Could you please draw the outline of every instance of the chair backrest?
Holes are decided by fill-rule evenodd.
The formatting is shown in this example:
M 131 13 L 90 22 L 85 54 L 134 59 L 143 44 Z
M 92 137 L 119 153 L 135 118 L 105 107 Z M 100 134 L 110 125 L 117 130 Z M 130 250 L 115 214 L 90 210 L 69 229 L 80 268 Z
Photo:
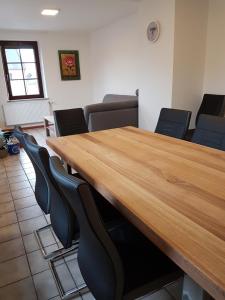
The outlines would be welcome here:
M 109 300 L 122 299 L 122 296 L 124 288 L 124 278 L 123 269 L 120 257 L 116 248 L 106 230 L 104 226 L 93 198 L 89 187 L 87 183 L 72 176 L 67 174 L 62 166 L 59 159 L 56 157 L 52 157 L 50 161 L 50 167 L 53 175 L 60 189 L 76 214 L 80 229 L 80 234 L 78 256 L 78 262 L 83 277 L 90 290 L 96 299 L 101 300 Z
M 34 167 L 36 174 L 40 174 L 36 179 L 35 194 L 37 201 L 41 208 L 45 208 L 46 204 L 50 213 L 51 224 L 56 235 L 65 248 L 71 247 L 74 236 L 75 230 L 79 231 L 76 222 L 76 218 L 69 206 L 67 202 L 60 195 L 58 191 L 57 186 L 51 174 L 49 164 L 49 154 L 46 148 L 42 147 L 37 144 L 33 143 L 33 139 L 31 135 L 25 135 L 24 138 L 26 148 L 32 158 L 34 162 Z
M 29 138 L 29 139 L 33 144 L 37 145 L 37 143 L 34 137 L 27 134 L 18 129 L 16 129 L 13 134 L 19 141 L 22 146 L 30 159 L 35 171 L 36 178 L 35 187 L 35 194 L 36 200 L 38 204 L 44 212 L 47 215 L 50 211 L 50 202 L 48 196 L 48 187 L 45 179 L 37 166 L 35 161 L 33 157 L 30 152 L 27 148 L 27 143 L 25 142 L 25 138 Z
M 199 118 L 196 129 L 195 128 L 194 134 L 192 138 L 192 142 L 197 143 L 203 145 L 221 150 L 225 150 L 225 119 L 224 117 L 220 117 L 201 114 Z
M 88 130 L 84 116 L 84 113 L 82 108 L 74 108 L 76 109 L 57 110 L 53 112 L 57 136 L 64 136 L 76 134 L 84 133 L 88 132 Z
M 155 131 L 157 133 L 177 138 L 182 139 L 184 138 L 187 132 L 189 125 L 191 116 L 191 112 L 189 111 L 175 109 L 167 108 L 162 108 L 160 114 L 157 125 Z
M 197 125 L 200 114 L 206 114 L 218 116 L 224 116 L 225 112 L 225 95 L 206 94 L 204 94 L 203 99 L 197 114 L 196 119 L 196 127 Z

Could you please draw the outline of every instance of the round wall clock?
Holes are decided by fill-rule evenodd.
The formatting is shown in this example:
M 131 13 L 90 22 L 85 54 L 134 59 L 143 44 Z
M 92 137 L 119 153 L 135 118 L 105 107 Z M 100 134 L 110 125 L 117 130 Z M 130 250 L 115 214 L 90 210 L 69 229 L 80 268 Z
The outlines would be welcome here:
M 152 22 L 148 25 L 147 32 L 147 36 L 149 40 L 149 41 L 154 42 L 156 42 L 158 40 L 160 33 L 160 26 L 158 21 L 154 21 Z

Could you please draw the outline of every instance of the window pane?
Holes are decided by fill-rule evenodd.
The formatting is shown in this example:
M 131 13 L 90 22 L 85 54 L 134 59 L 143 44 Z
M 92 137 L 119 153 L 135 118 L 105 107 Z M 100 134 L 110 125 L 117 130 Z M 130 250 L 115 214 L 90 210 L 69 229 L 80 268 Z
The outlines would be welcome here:
M 25 80 L 26 89 L 27 93 L 27 95 L 34 95 L 39 94 L 39 90 L 38 81 L 36 80 Z
M 9 76 L 10 80 L 15 79 L 23 79 L 23 76 L 21 64 L 8 64 Z
M 32 49 L 20 49 L 22 62 L 35 62 L 34 50 Z
M 37 78 L 36 65 L 35 63 L 25 63 L 23 64 L 24 78 L 27 79 Z
M 7 49 L 5 50 L 7 62 L 20 62 L 20 54 L 19 49 Z
M 24 81 L 22 80 L 12 80 L 14 81 L 10 81 L 12 93 L 13 96 L 16 96 L 25 95 Z

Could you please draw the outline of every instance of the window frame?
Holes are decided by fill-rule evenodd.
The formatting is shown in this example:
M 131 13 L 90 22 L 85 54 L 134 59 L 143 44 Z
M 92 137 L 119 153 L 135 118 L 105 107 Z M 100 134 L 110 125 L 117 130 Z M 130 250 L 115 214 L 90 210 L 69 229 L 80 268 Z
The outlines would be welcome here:
M 44 93 L 42 79 L 41 69 L 39 55 L 38 47 L 38 43 L 35 41 L 0 41 L 1 53 L 4 72 L 5 80 L 8 92 L 9 101 L 18 100 L 24 100 L 39 99 L 37 98 L 43 99 L 44 97 Z M 33 49 L 34 51 L 35 62 L 37 74 L 37 78 L 39 89 L 39 94 L 29 95 L 25 95 L 13 96 L 10 81 L 8 65 L 5 49 L 26 49 L 28 48 Z M 24 81 L 26 80 L 22 79 L 24 83 Z

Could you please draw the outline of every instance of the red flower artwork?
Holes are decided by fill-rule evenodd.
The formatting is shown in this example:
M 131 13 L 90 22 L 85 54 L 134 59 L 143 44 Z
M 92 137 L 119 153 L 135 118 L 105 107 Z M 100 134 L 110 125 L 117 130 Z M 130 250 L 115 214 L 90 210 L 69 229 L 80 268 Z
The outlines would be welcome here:
M 61 75 L 61 79 L 64 80 L 79 80 L 81 79 L 80 72 L 79 58 L 79 54 L 78 50 L 58 50 L 60 67 Z
M 64 60 L 64 64 L 68 67 L 70 67 L 74 66 L 75 60 L 74 62 L 74 57 L 72 56 L 66 56 Z

